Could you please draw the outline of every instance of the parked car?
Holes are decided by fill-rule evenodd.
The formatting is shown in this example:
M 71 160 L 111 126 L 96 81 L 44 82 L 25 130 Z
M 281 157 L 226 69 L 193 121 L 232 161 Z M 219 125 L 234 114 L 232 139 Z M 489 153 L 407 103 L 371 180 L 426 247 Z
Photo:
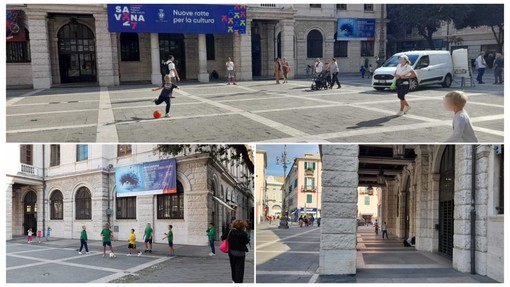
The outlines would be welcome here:
M 447 51 L 413 51 L 397 53 L 391 57 L 379 68 L 375 70 L 372 79 L 372 87 L 377 90 L 382 91 L 391 86 L 400 55 L 407 55 L 416 73 L 416 78 L 410 79 L 410 90 L 413 91 L 419 87 L 425 85 L 440 84 L 444 87 L 450 87 L 453 81 L 453 63 L 451 54 Z

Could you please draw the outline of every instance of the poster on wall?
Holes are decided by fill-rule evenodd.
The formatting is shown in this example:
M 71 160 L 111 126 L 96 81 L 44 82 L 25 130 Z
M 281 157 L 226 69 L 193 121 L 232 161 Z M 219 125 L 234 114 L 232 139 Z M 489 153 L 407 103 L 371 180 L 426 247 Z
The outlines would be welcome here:
M 247 10 L 246 5 L 226 5 L 182 4 L 108 4 L 108 32 L 164 33 L 208 34 L 245 34 L 246 30 Z
M 25 30 L 25 26 L 24 22 L 25 14 L 23 10 L 6 10 L 6 42 L 20 42 L 26 40 Z
M 144 163 L 121 167 L 117 167 L 115 170 L 116 184 L 116 192 L 118 197 L 155 194 L 167 194 L 176 193 L 176 159 L 167 159 L 158 161 Z
M 370 41 L 374 41 L 375 37 L 375 19 L 351 18 L 338 18 L 337 35 L 337 40 L 351 40 Z

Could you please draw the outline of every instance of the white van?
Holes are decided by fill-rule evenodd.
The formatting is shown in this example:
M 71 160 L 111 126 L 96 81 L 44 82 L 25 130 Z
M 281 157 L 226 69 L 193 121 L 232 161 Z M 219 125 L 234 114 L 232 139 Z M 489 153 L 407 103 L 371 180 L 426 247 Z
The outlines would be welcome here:
M 447 51 L 432 50 L 428 51 L 424 50 L 425 51 L 413 51 L 397 53 L 391 57 L 379 68 L 375 70 L 372 79 L 372 87 L 377 90 L 381 91 L 387 88 L 389 88 L 393 80 L 395 71 L 398 64 L 399 57 L 402 55 L 407 55 L 416 73 L 416 78 L 410 80 L 410 91 L 415 90 L 420 86 L 434 84 L 440 84 L 444 87 L 450 87 L 453 80 L 453 63 L 451 54 Z

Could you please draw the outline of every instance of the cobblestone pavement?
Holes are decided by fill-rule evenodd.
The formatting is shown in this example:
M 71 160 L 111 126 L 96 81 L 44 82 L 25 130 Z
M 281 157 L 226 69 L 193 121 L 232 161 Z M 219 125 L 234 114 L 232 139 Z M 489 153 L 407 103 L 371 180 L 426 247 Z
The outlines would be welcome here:
M 36 242 L 28 245 L 24 238 L 7 242 L 6 279 L 8 283 L 104 283 L 108 282 L 119 283 L 140 283 L 144 282 L 163 283 L 231 283 L 230 268 L 228 256 L 218 251 L 216 256 L 208 257 L 209 248 L 205 246 L 175 245 L 176 258 L 165 257 L 168 247 L 164 244 L 153 244 L 153 254 L 145 253 L 141 256 L 126 256 L 126 244 L 122 242 L 112 242 L 118 258 L 112 259 L 102 257 L 102 246 L 100 241 L 89 241 L 90 254 L 78 255 L 79 240 L 61 239 L 53 239 L 47 242 L 43 240 L 40 244 Z M 247 252 L 244 282 L 254 282 L 253 252 Z
M 412 108 L 408 116 L 394 117 L 399 104 L 393 91 L 378 92 L 372 89 L 369 80 L 352 77 L 342 78 L 343 88 L 338 90 L 310 91 L 310 80 L 293 80 L 286 84 L 277 85 L 270 81 L 241 82 L 236 86 L 228 86 L 223 83 L 183 83 L 172 102 L 172 118 L 153 119 L 152 115 L 155 110 L 164 111 L 164 105 L 156 107 L 150 102 L 159 92 L 152 92 L 150 85 L 125 85 L 107 88 L 92 87 L 72 88 L 56 88 L 44 90 L 7 90 L 7 142 L 166 142 L 170 143 L 191 142 L 363 142 L 371 143 L 392 142 L 443 142 L 451 132 L 452 113 L 445 111 L 442 106 L 442 98 L 446 92 L 457 88 L 426 87 L 407 96 Z M 470 96 L 466 109 L 470 115 L 480 142 L 501 142 L 503 138 L 503 86 L 487 84 L 463 89 Z
M 375 235 L 372 227 L 358 227 L 357 274 L 353 276 L 319 276 L 318 271 L 320 247 L 320 228 L 314 227 L 300 228 L 294 224 L 288 229 L 277 229 L 277 223 L 271 224 L 263 223 L 257 225 L 256 272 L 257 283 L 394 283 L 478 283 L 495 282 L 488 277 L 458 272 L 451 267 L 451 261 L 437 254 L 426 252 L 416 251 L 414 247 L 404 247 L 401 241 L 390 234 L 390 240 L 383 240 L 379 235 Z

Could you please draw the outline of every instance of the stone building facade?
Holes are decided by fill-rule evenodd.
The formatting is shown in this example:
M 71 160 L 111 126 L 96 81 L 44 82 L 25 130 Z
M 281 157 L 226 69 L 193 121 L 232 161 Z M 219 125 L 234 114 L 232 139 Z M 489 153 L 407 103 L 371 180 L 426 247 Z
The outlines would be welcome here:
M 337 145 L 321 145 L 321 152 L 323 167 L 322 220 L 321 237 L 320 275 L 356 274 L 356 206 L 359 186 L 371 181 L 381 188 L 381 205 L 380 222 L 386 221 L 389 233 L 400 238 L 416 237 L 416 250 L 441 254 L 452 261 L 452 267 L 461 272 L 469 272 L 473 269 L 475 273 L 503 282 L 504 258 L 504 225 L 503 174 L 504 149 L 502 145 L 458 145 L 454 146 L 432 145 L 388 146 L 385 151 L 379 146 Z M 470 259 L 474 252 L 474 262 Z M 385 159 L 382 154 L 388 155 Z
M 295 158 L 290 170 L 285 180 L 284 187 L 284 191 L 286 194 L 286 203 L 291 219 L 296 221 L 300 215 L 314 216 L 316 218 L 321 216 L 321 210 L 322 206 L 321 202 L 322 194 L 322 165 L 320 157 L 318 154 L 305 154 L 304 156 Z
M 253 166 L 249 157 L 222 161 L 212 158 L 208 152 L 193 151 L 176 155 L 177 194 L 167 195 L 139 195 L 135 197 L 117 197 L 116 192 L 114 168 L 129 165 L 160 160 L 160 155 L 154 152 L 155 145 L 76 145 L 72 144 L 54 145 L 13 145 L 8 145 L 8 150 L 13 154 L 21 154 L 21 160 L 7 167 L 7 239 L 26 234 L 28 228 L 41 229 L 49 226 L 53 229 L 52 236 L 62 238 L 78 238 L 83 225 L 87 226 L 90 240 L 99 240 L 99 232 L 106 222 L 110 222 L 117 240 L 128 240 L 131 228 L 136 229 L 140 242 L 146 223 L 152 223 L 155 232 L 154 241 L 160 243 L 168 224 L 173 224 L 175 244 L 207 245 L 205 233 L 209 222 L 214 222 L 218 229 L 217 238 L 221 235 L 221 231 L 234 219 L 253 220 Z M 77 203 L 82 199 L 82 194 L 86 194 L 87 205 Z M 87 214 L 89 218 L 83 219 L 82 214 Z M 166 215 L 167 210 L 171 215 Z
M 256 222 L 259 223 L 264 220 L 265 213 L 264 210 L 264 203 L 263 201 L 266 188 L 266 179 L 265 181 L 266 176 L 267 160 L 267 155 L 266 151 L 257 148 L 256 153 L 255 161 L 256 169 L 255 177 L 256 185 Z
M 286 57 L 292 69 L 290 77 L 306 75 L 306 67 L 313 64 L 316 57 L 325 58 L 328 63 L 332 57 L 337 57 L 341 72 L 357 72 L 361 64 L 375 64 L 375 56 L 384 56 L 386 33 L 384 4 L 249 4 L 247 13 L 246 34 L 224 35 L 137 33 L 108 33 L 108 18 L 106 5 L 42 4 L 9 5 L 6 9 L 25 12 L 24 23 L 29 38 L 22 44 L 7 44 L 7 84 L 8 88 L 25 87 L 40 89 L 79 83 L 90 85 L 111 86 L 127 83 L 144 83 L 161 84 L 160 61 L 170 53 L 176 55 L 176 64 L 182 79 L 208 82 L 213 74 L 224 77 L 226 58 L 231 57 L 235 63 L 237 80 L 249 80 L 259 77 L 273 77 L 273 62 L 275 57 Z M 338 18 L 367 18 L 376 20 L 375 39 L 365 42 L 352 40 L 337 43 L 335 36 Z M 311 58 L 307 50 L 312 41 L 319 51 Z M 132 46 L 137 47 L 135 55 L 129 53 Z M 316 38 L 309 37 L 311 32 L 315 32 Z M 66 29 L 79 34 L 66 33 Z
M 282 205 L 282 189 L 284 180 L 283 176 L 266 176 L 266 187 L 264 197 L 266 211 L 267 209 L 266 215 L 271 216 L 277 216 L 281 215 Z

